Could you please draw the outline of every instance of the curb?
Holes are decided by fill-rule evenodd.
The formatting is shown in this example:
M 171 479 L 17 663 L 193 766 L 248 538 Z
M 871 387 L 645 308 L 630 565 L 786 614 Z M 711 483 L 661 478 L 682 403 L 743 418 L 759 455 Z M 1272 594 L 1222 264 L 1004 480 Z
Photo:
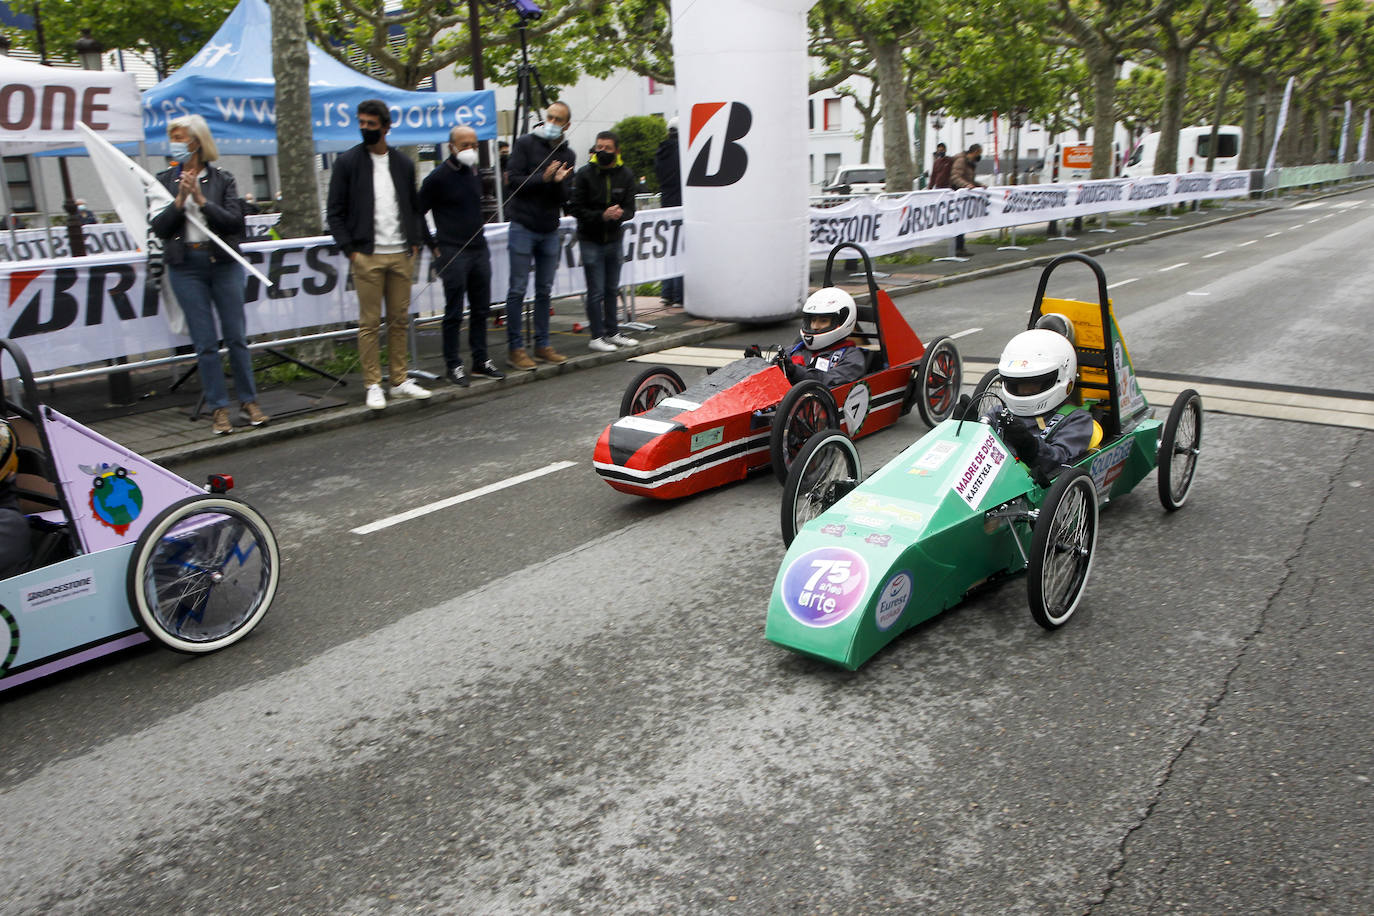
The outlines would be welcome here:
M 316 432 L 326 431 L 398 415 L 402 416 L 438 405 L 448 405 L 572 372 L 627 360 L 631 357 L 700 342 L 741 330 L 741 324 L 715 322 L 700 328 L 674 332 L 655 340 L 642 342 L 633 348 L 620 348 L 614 353 L 599 353 L 570 357 L 567 362 L 556 365 L 541 365 L 532 371 L 510 370 L 504 382 L 474 378 L 472 387 L 464 389 L 447 385 L 432 390 L 432 397 L 425 400 L 391 401 L 385 411 L 374 411 L 359 403 L 333 409 L 326 414 L 305 416 L 294 420 L 274 421 L 265 426 L 249 431 L 240 430 L 230 435 L 148 452 L 145 457 L 167 467 L 283 441 Z

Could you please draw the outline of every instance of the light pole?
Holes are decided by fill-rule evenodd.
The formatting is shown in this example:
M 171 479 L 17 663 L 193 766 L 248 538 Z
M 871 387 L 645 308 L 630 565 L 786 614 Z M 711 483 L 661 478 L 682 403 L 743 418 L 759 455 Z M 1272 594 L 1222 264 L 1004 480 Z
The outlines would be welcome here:
M 63 208 L 66 212 L 66 227 L 71 257 L 86 256 L 83 226 L 73 194 L 67 159 L 64 155 L 59 159 L 64 198 Z M 82 35 L 74 44 L 74 48 L 84 69 L 93 70 L 101 69 L 101 53 L 104 47 L 90 36 L 89 30 L 83 29 Z

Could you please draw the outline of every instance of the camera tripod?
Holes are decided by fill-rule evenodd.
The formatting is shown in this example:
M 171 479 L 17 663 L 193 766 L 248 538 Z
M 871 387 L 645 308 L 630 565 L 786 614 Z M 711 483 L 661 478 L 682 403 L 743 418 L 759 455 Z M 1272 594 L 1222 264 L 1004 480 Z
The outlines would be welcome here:
M 512 122 L 512 142 L 518 137 L 528 133 L 530 117 L 533 110 L 533 89 L 538 88 L 541 110 L 549 104 L 548 95 L 536 66 L 530 62 L 527 43 L 526 19 L 522 15 L 518 29 L 520 40 L 520 62 L 517 72 L 517 91 Z

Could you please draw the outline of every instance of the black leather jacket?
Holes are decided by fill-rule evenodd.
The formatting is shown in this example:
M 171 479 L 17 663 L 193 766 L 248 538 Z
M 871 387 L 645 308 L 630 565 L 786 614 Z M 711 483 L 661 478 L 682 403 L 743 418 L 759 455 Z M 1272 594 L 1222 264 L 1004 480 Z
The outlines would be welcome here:
M 207 164 L 203 166 L 199 181 L 206 200 L 201 207 L 202 219 L 207 227 L 238 252 L 245 225 L 235 180 L 232 174 Z M 186 221 L 184 211 L 173 202 L 152 218 L 150 229 L 164 241 L 164 260 L 168 265 L 175 266 L 183 262 L 185 257 L 184 236 Z M 181 166 L 175 166 L 157 174 L 158 180 L 175 198 L 181 175 Z M 231 260 L 230 256 L 212 243 L 211 260 L 216 261 Z

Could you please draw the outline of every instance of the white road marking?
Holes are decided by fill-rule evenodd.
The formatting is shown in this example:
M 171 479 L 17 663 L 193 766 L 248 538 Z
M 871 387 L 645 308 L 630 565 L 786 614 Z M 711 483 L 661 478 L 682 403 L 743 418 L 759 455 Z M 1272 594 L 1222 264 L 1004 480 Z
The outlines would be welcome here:
M 1166 379 L 1137 372 L 1137 380 L 1147 399 L 1161 419 L 1167 414 L 1168 406 L 1179 392 L 1187 388 L 1197 389 L 1202 396 L 1204 411 L 1280 420 L 1285 420 L 1374 431 L 1374 400 L 1288 391 L 1192 380 Z M 996 368 L 996 363 L 977 360 L 964 360 L 964 370 L 967 390 L 989 370 Z
M 1296 211 L 1315 209 L 1325 206 L 1325 202 L 1311 202 L 1293 206 L 1289 209 Z
M 1289 228 L 1290 231 L 1300 229 L 1304 227 L 1305 223 L 1300 223 L 1290 227 Z
M 1135 282 L 1140 278 L 1130 278 L 1123 280 L 1110 284 L 1105 287 L 1109 290 Z
M 1255 243 L 1259 240 L 1255 239 L 1244 242 L 1238 244 L 1237 247 L 1244 247 Z
M 1181 262 L 1164 268 L 1160 268 L 1158 272 L 1168 272 L 1188 265 L 1189 262 Z
M 1227 252 L 1225 250 L 1219 250 L 1203 256 L 1204 259 L 1207 259 L 1221 255 Z
M 1202 291 L 1190 291 L 1186 294 L 1190 296 L 1194 296 L 1203 297 L 1210 296 L 1210 292 Z
M 366 535 L 464 502 L 562 470 L 576 466 L 578 462 L 562 461 L 455 496 L 438 501 L 352 529 L 351 534 Z
M 952 339 L 957 339 L 977 333 L 983 330 L 983 328 L 969 328 L 962 331 L 949 335 L 948 336 Z
M 1276 231 L 1268 234 L 1263 237 L 1267 238 L 1272 238 L 1281 235 L 1283 231 Z

